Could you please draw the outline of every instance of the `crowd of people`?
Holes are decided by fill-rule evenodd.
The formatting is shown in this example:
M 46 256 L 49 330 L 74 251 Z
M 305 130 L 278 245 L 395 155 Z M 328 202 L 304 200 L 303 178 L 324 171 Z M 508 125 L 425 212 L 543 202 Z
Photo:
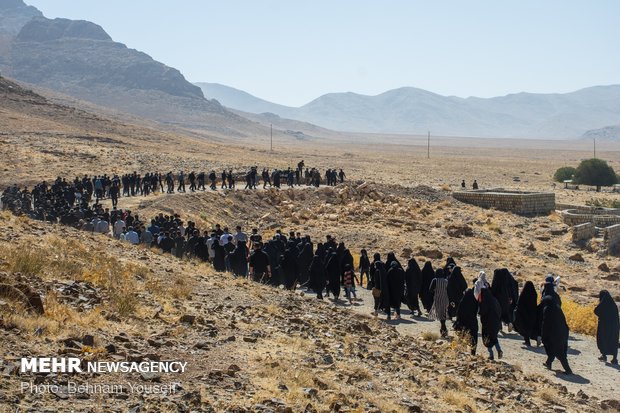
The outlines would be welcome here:
M 519 293 L 518 283 L 507 268 L 495 269 L 490 283 L 482 270 L 469 284 L 454 259 L 450 258 L 436 270 L 430 260 L 421 267 L 413 257 L 403 266 L 392 251 L 383 258 L 376 252 L 371 260 L 366 250 L 360 250 L 358 264 L 349 249 L 330 235 L 315 244 L 309 235 L 293 231 L 286 234 L 279 230 L 265 239 L 256 227 L 247 235 L 239 225 L 231 232 L 228 227 L 198 228 L 195 222 L 185 222 L 178 214 L 166 215 L 162 213 L 147 220 L 130 211 L 117 208 L 114 199 L 119 196 L 133 196 L 164 188 L 159 173 L 142 176 L 134 174 L 109 179 L 105 176 L 77 178 L 71 182 L 59 178 L 50 185 L 43 183 L 36 185 L 31 192 L 12 187 L 3 192 L 3 207 L 36 219 L 73 226 L 85 231 L 106 234 L 124 242 L 158 248 L 181 259 L 195 259 L 211 263 L 216 271 L 229 272 L 236 277 L 246 277 L 256 282 L 289 289 L 304 288 L 315 293 L 318 299 L 333 297 L 338 302 L 343 294 L 349 305 L 358 300 L 356 288 L 360 286 L 370 290 L 374 301 L 373 315 L 385 314 L 388 320 L 401 318 L 401 307 L 405 305 L 413 317 L 426 317 L 439 322 L 441 336 L 448 337 L 447 321 L 453 320 L 452 329 L 469 341 L 472 355 L 476 353 L 479 335 L 491 359 L 504 357 L 498 336 L 502 329 L 514 330 L 522 336 L 527 347 L 543 344 L 547 357 L 545 365 L 548 369 L 557 358 L 567 374 L 572 374 L 567 357 L 569 330 L 558 291 L 559 277 L 548 276 L 538 291 L 531 281 L 527 281 Z M 608 291 L 601 291 L 595 313 L 598 318 L 597 344 L 604 362 L 611 355 L 611 364 L 617 364 L 618 340 L 618 308 Z M 177 180 L 168 173 L 164 178 L 168 191 L 185 191 L 185 176 L 181 173 Z M 199 173 L 196 178 L 188 175 L 189 191 L 204 189 L 204 180 Z M 254 189 L 258 170 L 254 168 L 248 173 L 247 186 Z M 107 196 L 113 200 L 111 209 L 103 207 L 99 200 Z M 345 178 L 331 170 L 327 182 Z M 261 174 L 265 186 L 271 183 L 268 169 Z M 228 176 L 222 173 L 222 186 L 230 188 Z M 303 161 L 297 168 L 299 178 L 303 175 Z M 314 185 L 312 172 L 306 185 Z M 293 173 L 293 184 L 299 184 L 299 180 Z
M 42 181 L 31 188 L 14 185 L 6 188 L 0 197 L 2 208 L 21 214 L 25 214 L 35 219 L 53 222 L 60 220 L 64 223 L 73 223 L 82 219 L 91 220 L 95 214 L 109 223 L 109 212 L 99 205 L 102 199 L 109 199 L 113 208 L 117 208 L 119 200 L 123 197 L 146 196 L 153 193 L 178 193 L 205 191 L 208 179 L 210 190 L 225 189 L 235 189 L 237 180 L 242 176 L 245 181 L 245 189 L 257 189 L 262 180 L 263 188 L 271 187 L 280 188 L 285 184 L 289 187 L 304 186 L 319 187 L 322 182 L 332 186 L 344 182 L 346 176 L 343 170 L 327 169 L 323 178 L 318 168 L 307 168 L 303 160 L 298 163 L 296 170 L 289 168 L 285 170 L 264 168 L 260 174 L 256 165 L 244 173 L 233 173 L 232 169 L 223 170 L 218 183 L 218 174 L 213 170 L 209 173 L 192 171 L 188 173 L 181 171 L 177 174 L 170 172 L 164 174 L 160 172 L 117 174 L 86 175 L 69 180 L 59 177 L 52 182 Z

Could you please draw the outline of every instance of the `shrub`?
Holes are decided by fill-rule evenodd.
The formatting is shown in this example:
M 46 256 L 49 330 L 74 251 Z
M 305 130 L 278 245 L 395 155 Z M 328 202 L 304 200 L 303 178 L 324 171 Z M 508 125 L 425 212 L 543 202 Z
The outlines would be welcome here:
M 562 309 L 565 315 L 567 323 L 571 332 L 579 333 L 594 336 L 596 335 L 597 325 L 597 318 L 594 312 L 594 304 L 585 306 L 563 297 L 562 300 Z
M 10 267 L 10 271 L 16 273 L 18 272 L 28 276 L 40 275 L 45 267 L 47 260 L 46 254 L 39 250 L 33 250 L 23 244 L 14 248 L 11 252 L 10 256 L 8 256 L 8 260 Z
M 566 180 L 571 180 L 575 174 L 576 173 L 576 169 L 577 168 L 565 166 L 567 167 L 562 167 L 557 170 L 554 175 L 554 180 L 557 182 L 562 182 Z
M 595 186 L 599 192 L 602 186 L 611 186 L 617 182 L 617 177 L 615 172 L 612 167 L 607 164 L 604 160 L 594 158 L 582 161 L 575 171 L 575 180 L 580 184 Z

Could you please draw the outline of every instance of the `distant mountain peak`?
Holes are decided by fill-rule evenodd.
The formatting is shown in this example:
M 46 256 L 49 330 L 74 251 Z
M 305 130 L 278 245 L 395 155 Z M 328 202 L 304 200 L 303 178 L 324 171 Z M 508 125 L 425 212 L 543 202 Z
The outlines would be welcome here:
M 111 41 L 112 39 L 105 31 L 102 27 L 92 22 L 80 20 L 71 20 L 62 18 L 50 19 L 39 17 L 33 19 L 24 25 L 24 26 L 18 34 L 15 40 L 20 41 L 43 42 L 58 40 L 65 38 L 75 38 L 93 40 L 106 40 Z
M 0 0 L 0 35 L 8 35 L 12 36 L 16 35 L 27 22 L 36 17 L 42 17 L 43 15 L 39 10 L 32 6 L 27 5 L 21 0 Z

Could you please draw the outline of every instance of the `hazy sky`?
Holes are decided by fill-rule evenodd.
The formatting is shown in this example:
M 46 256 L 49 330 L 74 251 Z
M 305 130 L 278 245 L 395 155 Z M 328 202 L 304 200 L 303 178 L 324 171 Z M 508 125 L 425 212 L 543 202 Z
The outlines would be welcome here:
M 89 20 L 101 25 L 115 40 L 147 53 L 157 60 L 180 70 L 188 80 L 224 83 L 277 103 L 301 105 L 325 93 L 350 91 L 374 95 L 400 86 L 414 86 L 445 95 L 488 97 L 523 91 L 538 92 L 566 92 L 593 85 L 620 83 L 620 1 L 616 0 L 504 0 L 380 0 L 373 1 L 357 0 L 183 0 L 171 1 L 149 0 L 24 0 L 40 9 L 46 16 Z

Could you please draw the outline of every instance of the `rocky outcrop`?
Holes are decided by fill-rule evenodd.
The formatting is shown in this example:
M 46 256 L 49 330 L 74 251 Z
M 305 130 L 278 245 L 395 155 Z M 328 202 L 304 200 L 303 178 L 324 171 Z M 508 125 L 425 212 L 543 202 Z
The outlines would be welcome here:
M 21 42 L 45 42 L 52 41 L 64 38 L 74 38 L 96 40 L 112 40 L 110 36 L 104 31 L 102 27 L 91 22 L 80 20 L 73 20 L 58 18 L 53 20 L 40 17 L 32 20 L 25 24 L 16 37 L 16 41 Z
M 91 22 L 57 19 L 35 18 L 25 25 L 16 37 L 11 49 L 11 75 L 20 80 L 58 90 L 61 84 L 63 89 L 70 92 L 72 86 L 87 87 L 94 91 L 98 87 L 160 91 L 170 95 L 203 100 L 202 90 L 186 81 L 179 71 L 156 61 L 146 54 L 129 48 L 122 44 L 113 41 L 101 27 Z
M 4 35 L 15 36 L 27 22 L 36 17 L 42 17 L 42 13 L 37 9 L 35 7 L 26 5 L 22 0 L 2 0 L 0 3 L 0 36 Z

